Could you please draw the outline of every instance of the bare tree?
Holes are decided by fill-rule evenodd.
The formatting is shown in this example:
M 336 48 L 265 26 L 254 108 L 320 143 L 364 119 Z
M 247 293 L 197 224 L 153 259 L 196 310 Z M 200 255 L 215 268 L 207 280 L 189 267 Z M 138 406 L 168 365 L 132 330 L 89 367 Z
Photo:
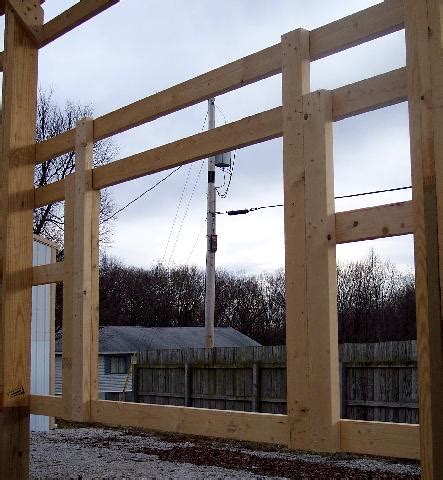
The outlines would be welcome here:
M 40 89 L 38 95 L 36 130 L 36 141 L 41 142 L 71 129 L 75 128 L 77 121 L 85 117 L 92 116 L 93 110 L 91 106 L 78 104 L 68 101 L 62 109 L 55 101 L 52 92 L 47 93 Z M 34 214 L 33 230 L 35 234 L 43 236 L 55 242 L 62 248 L 63 242 L 64 209 L 62 202 L 36 208 Z M 46 161 L 38 165 L 35 170 L 34 183 L 37 188 L 64 178 L 75 170 L 75 155 L 73 151 Z M 100 237 L 102 242 L 110 242 L 112 230 L 112 221 L 106 221 L 116 209 L 109 190 L 101 190 L 100 203 Z M 93 149 L 93 163 L 95 167 L 109 163 L 114 159 L 118 152 L 116 145 L 110 139 L 95 142 Z

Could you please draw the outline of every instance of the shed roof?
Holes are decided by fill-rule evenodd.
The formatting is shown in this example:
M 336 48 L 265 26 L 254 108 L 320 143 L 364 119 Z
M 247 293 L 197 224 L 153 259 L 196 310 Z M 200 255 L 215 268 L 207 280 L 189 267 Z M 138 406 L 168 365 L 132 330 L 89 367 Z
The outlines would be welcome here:
M 204 327 L 148 327 L 126 326 L 105 326 L 100 328 L 99 339 L 99 352 L 104 353 L 119 352 L 124 353 L 129 352 L 160 349 L 187 348 L 204 348 L 206 344 L 205 330 Z M 218 347 L 237 347 L 260 346 L 260 344 L 235 329 L 231 327 L 215 327 L 215 345 Z M 60 333 L 56 340 L 55 352 L 61 352 L 62 341 Z

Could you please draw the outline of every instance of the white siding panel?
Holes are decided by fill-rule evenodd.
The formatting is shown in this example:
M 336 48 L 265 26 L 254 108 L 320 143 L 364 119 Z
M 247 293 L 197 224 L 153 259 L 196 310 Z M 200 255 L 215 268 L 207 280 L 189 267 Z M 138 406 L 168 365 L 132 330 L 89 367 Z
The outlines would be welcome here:
M 31 332 L 31 394 L 39 394 L 48 395 L 50 382 L 50 330 L 51 308 L 51 289 L 50 284 L 32 287 L 32 309 Z M 52 247 L 33 241 L 33 265 L 41 265 L 51 263 Z M 31 415 L 30 422 L 31 431 L 45 431 L 49 429 L 49 417 L 43 416 Z
M 122 392 L 126 379 L 127 374 L 105 374 L 105 363 L 103 355 L 99 355 L 98 367 L 99 389 L 99 393 L 118 392 Z M 55 391 L 56 395 L 62 395 L 62 358 L 60 354 L 56 354 L 55 365 Z M 132 392 L 132 375 L 129 376 L 126 392 Z

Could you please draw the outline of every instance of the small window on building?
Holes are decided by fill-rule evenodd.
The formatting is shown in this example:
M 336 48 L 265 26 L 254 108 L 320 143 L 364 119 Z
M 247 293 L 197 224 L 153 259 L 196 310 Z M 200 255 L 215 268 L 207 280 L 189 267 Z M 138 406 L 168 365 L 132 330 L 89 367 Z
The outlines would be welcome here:
M 129 359 L 125 356 L 105 356 L 105 374 L 127 374 L 129 367 Z

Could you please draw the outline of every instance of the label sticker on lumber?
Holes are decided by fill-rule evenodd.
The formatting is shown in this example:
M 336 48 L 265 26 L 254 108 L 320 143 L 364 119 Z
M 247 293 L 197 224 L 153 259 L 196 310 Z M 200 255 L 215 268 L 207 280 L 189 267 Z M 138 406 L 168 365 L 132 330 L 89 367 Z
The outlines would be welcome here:
M 23 386 L 19 386 L 9 391 L 8 394 L 9 398 L 14 398 L 18 397 L 23 396 L 25 395 L 25 391 Z

